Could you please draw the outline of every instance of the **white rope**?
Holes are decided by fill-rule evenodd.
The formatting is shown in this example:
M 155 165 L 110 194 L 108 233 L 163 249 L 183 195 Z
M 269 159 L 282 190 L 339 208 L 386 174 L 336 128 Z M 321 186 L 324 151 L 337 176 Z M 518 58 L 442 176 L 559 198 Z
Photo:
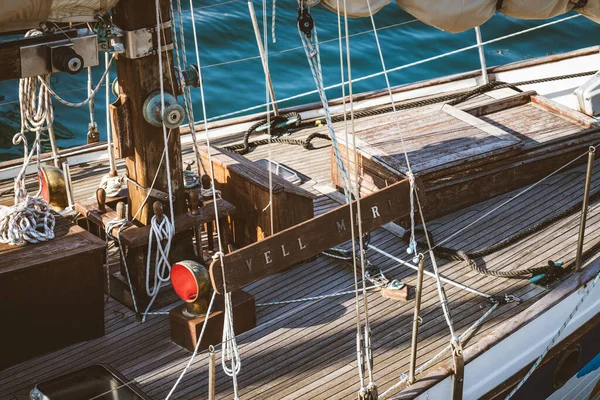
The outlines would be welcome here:
M 257 307 L 261 307 L 279 305 L 291 304 L 295 303 L 311 301 L 324 299 L 334 297 L 342 296 L 356 293 L 359 292 L 356 289 L 352 290 L 332 293 L 323 295 L 296 299 L 279 301 L 272 302 L 260 303 L 256 304 Z M 385 285 L 374 285 L 366 288 L 370 290 L 378 288 Z
M 508 400 L 515 394 L 540 364 L 549 351 L 555 344 L 567 326 L 574 316 L 578 311 L 580 307 L 593 289 L 596 286 L 597 282 L 600 278 L 600 272 L 591 283 L 591 285 L 587 285 L 586 291 L 579 301 L 574 309 L 572 310 L 567 319 L 562 325 L 541 354 L 527 373 L 523 378 L 513 389 L 507 396 L 505 399 Z
M 105 67 L 108 72 L 107 73 L 105 79 L 105 86 L 106 90 L 105 93 L 106 101 L 105 105 L 106 117 L 107 143 L 107 147 L 109 159 L 110 170 L 116 170 L 116 165 L 114 151 L 112 144 L 112 127 L 110 115 L 110 94 L 111 90 L 110 77 L 110 61 L 108 52 L 105 52 Z
M 38 197 L 42 187 L 34 197 L 28 195 L 25 186 L 25 174 L 32 157 L 36 155 L 38 172 L 40 168 L 41 140 L 42 130 L 48 130 L 53 124 L 53 107 L 47 90 L 40 86 L 38 92 L 37 77 L 30 77 L 19 80 L 19 94 L 21 129 L 13 138 L 13 145 L 23 144 L 23 164 L 14 182 L 14 206 L 0 206 L 0 243 L 23 246 L 27 243 L 37 243 L 53 239 L 54 235 L 55 218 L 46 202 Z M 26 136 L 27 131 L 35 132 L 35 138 L 30 151 Z M 37 36 L 42 33 L 37 30 L 31 30 L 26 33 L 26 37 Z M 40 81 L 49 81 L 49 74 L 39 77 Z
M 145 322 L 146 317 L 160 290 L 162 283 L 170 281 L 170 276 L 171 266 L 168 258 L 174 234 L 174 227 L 166 216 L 161 216 L 162 220 L 158 223 L 158 216 L 154 215 L 151 220 L 151 227 L 148 242 L 148 246 L 146 268 L 146 292 L 151 298 L 141 322 Z M 154 256 L 154 272 L 153 270 L 154 279 L 151 286 L 150 280 L 152 265 L 152 247 L 155 242 L 156 250 Z
M 199 175 L 195 172 L 190 169 L 186 169 L 183 171 L 184 183 L 184 187 L 187 189 L 193 188 L 197 186 L 199 182 Z
M 581 13 L 571 16 L 553 21 L 493 39 L 482 43 L 469 46 L 410 63 L 405 64 L 393 68 L 354 79 L 351 81 L 354 83 L 378 77 L 386 73 L 396 72 L 401 70 L 437 60 L 457 54 L 477 48 L 481 45 L 483 46 L 500 41 L 518 36 L 560 23 L 576 18 L 581 17 Z M 264 108 L 265 104 L 258 105 L 208 118 L 207 122 L 218 120 L 228 117 L 245 113 Z M 298 94 L 282 99 L 275 101 L 278 104 L 319 93 L 318 89 Z M 328 86 L 324 88 L 325 91 L 338 88 L 349 83 L 344 82 Z
M 124 177 L 119 175 L 112 177 L 106 174 L 102 178 L 99 187 L 105 190 L 107 197 L 115 197 L 120 193 L 124 179 Z
M 199 337 L 195 348 L 187 364 L 181 373 L 174 385 L 169 392 L 165 400 L 169 400 L 175 391 L 177 387 L 189 369 L 192 363 L 198 352 L 209 318 L 205 318 L 203 323 Z M 207 311 L 206 315 L 210 315 L 214 302 L 216 296 L 216 292 L 213 292 Z
M 483 322 L 499 305 L 499 303 L 496 303 L 491 307 L 472 325 L 462 334 L 460 335 L 459 340 L 463 340 L 469 336 L 476 328 L 480 326 Z M 420 366 L 415 370 L 415 375 L 420 374 L 447 352 L 451 349 L 451 345 L 448 345 L 445 347 L 432 358 Z M 389 388 L 379 395 L 379 399 L 383 400 L 384 399 L 392 394 L 392 392 L 408 381 L 408 375 L 402 373 L 398 382 Z
M 225 374 L 231 377 L 237 376 L 241 370 L 241 361 L 238 347 L 237 345 L 234 331 L 231 293 L 225 293 L 224 295 L 226 299 L 225 303 L 224 322 L 222 341 L 222 349 L 221 353 L 222 361 L 222 367 Z M 235 399 L 239 399 L 237 383 L 237 379 L 233 379 Z M 230 365 L 226 363 L 230 361 Z
M 215 177 L 212 160 L 210 140 L 208 131 L 206 105 L 202 75 L 202 71 L 200 58 L 197 32 L 194 12 L 193 7 L 193 0 L 190 0 L 190 10 L 195 50 L 196 59 L 199 71 L 200 81 L 200 93 L 204 123 L 205 139 L 208 150 L 207 154 L 211 180 L 213 184 L 212 196 L 215 215 L 219 215 L 217 201 L 217 194 L 214 188 Z M 241 365 L 239 353 L 235 339 L 235 335 L 233 331 L 233 323 L 229 324 L 225 321 L 224 325 L 224 333 L 228 327 L 232 329 L 227 333 L 233 340 L 226 342 L 234 349 L 232 353 L 238 357 L 237 362 L 234 360 L 231 368 L 234 391 L 234 398 L 239 398 L 237 390 L 237 365 Z M 217 234 L 218 247 L 219 251 L 212 257 L 220 261 L 222 277 L 225 277 L 224 252 L 219 218 L 215 222 Z M 231 298 L 227 294 L 227 288 L 225 278 L 223 281 L 223 288 L 226 295 L 224 297 L 226 315 L 224 316 L 224 320 L 234 319 L 232 315 Z
M 0 206 L 0 243 L 22 246 L 28 243 L 37 243 L 50 240 L 54 238 L 54 234 L 55 218 L 46 202 L 40 198 L 27 196 L 25 200 L 10 207 L 4 206 Z
M 94 131 L 97 135 L 97 125 L 94 117 L 95 105 L 93 93 L 92 69 L 92 68 L 88 66 L 87 70 L 88 82 L 87 80 L 88 88 L 88 97 L 90 98 L 89 103 L 89 109 L 90 119 L 89 130 L 90 132 Z M 102 85 L 102 80 L 98 83 L 98 88 Z M 108 76 L 108 73 L 104 75 Z

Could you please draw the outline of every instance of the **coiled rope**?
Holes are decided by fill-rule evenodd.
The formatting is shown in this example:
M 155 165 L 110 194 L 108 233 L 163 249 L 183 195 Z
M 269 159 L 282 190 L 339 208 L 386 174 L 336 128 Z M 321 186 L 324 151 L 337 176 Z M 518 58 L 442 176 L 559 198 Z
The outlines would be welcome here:
M 171 266 L 168 258 L 174 234 L 174 227 L 166 216 L 160 215 L 160 221 L 156 214 L 151 218 L 151 227 L 148 242 L 148 246 L 146 268 L 146 293 L 151 299 L 145 311 L 142 322 L 144 322 L 147 315 L 158 294 L 162 283 L 170 281 L 170 276 Z M 156 248 L 154 256 L 154 270 L 151 274 L 152 255 L 153 243 Z M 150 278 L 152 274 L 154 277 L 152 285 L 150 283 Z
M 446 102 L 450 105 L 456 105 L 482 94 L 492 91 L 507 88 L 513 89 L 518 92 L 523 92 L 518 86 L 522 86 L 576 78 L 594 75 L 598 71 L 589 71 L 585 72 L 531 80 L 514 83 L 508 83 L 500 81 L 494 81 L 464 92 L 455 93 L 402 103 L 380 108 L 374 108 L 356 111 L 353 112 L 354 118 L 363 118 L 391 113 L 400 110 L 407 110 Z M 246 154 L 251 148 L 263 145 L 268 144 L 268 139 L 261 139 L 250 142 L 249 138 L 255 131 L 259 127 L 265 124 L 267 120 L 261 120 L 252 126 L 246 133 L 244 137 L 244 143 L 225 146 L 224 149 L 235 151 L 241 154 Z M 287 138 L 275 137 L 271 138 L 272 143 L 295 145 L 299 145 L 308 150 L 311 149 L 311 141 L 316 138 L 330 140 L 329 135 L 318 133 L 313 133 L 303 140 Z M 301 121 L 299 118 L 299 122 L 294 128 L 298 130 L 314 127 L 314 121 Z M 331 116 L 332 123 L 343 122 L 349 115 L 350 111 Z M 284 116 L 297 114 L 293 113 Z
M 13 138 L 13 145 L 22 144 L 24 154 L 22 167 L 15 179 L 14 187 L 15 195 L 13 207 L 0 206 L 0 243 L 22 246 L 28 243 L 37 243 L 53 239 L 54 235 L 55 218 L 46 202 L 39 196 L 41 188 L 35 196 L 29 196 L 25 188 L 25 174 L 32 157 L 36 154 L 38 172 L 40 167 L 41 137 L 43 130 L 49 130 L 52 125 L 54 116 L 51 100 L 47 90 L 42 87 L 38 88 L 37 81 L 44 82 L 49 81 L 49 74 L 38 77 L 32 77 L 20 79 L 19 84 L 19 96 L 21 120 L 21 129 Z M 36 135 L 30 151 L 25 133 L 34 131 Z M 24 36 L 28 37 L 41 35 L 39 30 L 31 30 Z
M 29 196 L 24 200 L 10 207 L 4 206 L 0 206 L 0 243 L 22 246 L 28 243 L 37 243 L 50 240 L 54 238 L 54 234 L 55 218 L 48 205 L 43 199 Z

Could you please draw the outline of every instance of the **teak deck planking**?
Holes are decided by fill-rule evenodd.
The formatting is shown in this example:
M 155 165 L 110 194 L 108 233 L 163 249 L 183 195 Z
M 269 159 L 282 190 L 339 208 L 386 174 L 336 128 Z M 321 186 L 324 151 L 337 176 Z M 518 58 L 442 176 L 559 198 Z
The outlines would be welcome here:
M 277 306 L 257 307 L 258 327 L 238 337 L 242 362 L 242 373 L 238 376 L 242 398 L 322 398 L 341 399 L 355 396 L 358 389 L 355 353 L 355 329 L 354 296 L 349 295 L 312 302 Z M 189 358 L 189 353 L 169 341 L 168 317 L 152 316 L 144 325 L 136 322 L 132 311 L 111 300 L 105 306 L 106 335 L 101 338 L 72 346 L 0 372 L 0 398 L 25 398 L 34 383 L 93 363 L 106 362 L 116 368 L 154 398 L 164 398 Z M 473 250 L 491 244 L 580 201 L 583 190 L 584 168 L 579 166 L 573 170 L 561 172 L 479 224 L 452 239 L 447 245 Z M 372 323 L 375 379 L 381 392 L 397 381 L 399 374 L 407 370 L 413 302 L 400 303 L 385 299 L 375 290 L 368 295 Z M 245 289 L 255 296 L 258 303 L 313 296 L 351 289 L 353 285 L 352 271 L 345 264 L 320 255 L 315 260 L 248 285 Z M 523 264 L 519 268 L 542 265 L 549 259 L 573 260 L 578 224 L 578 212 L 535 234 L 485 258 L 487 269 L 513 269 L 515 260 L 522 258 Z M 499 324 L 530 306 L 546 292 L 523 281 L 481 277 L 460 263 L 439 260 L 441 275 L 490 294 L 515 294 L 525 301 L 519 305 L 511 304 L 500 307 L 466 344 L 467 349 Z M 328 142 L 315 140 L 315 150 L 306 151 L 299 147 L 274 144 L 271 149 L 274 159 L 303 174 L 303 188 L 319 196 L 314 202 L 315 216 L 338 206 L 333 200 L 320 194 L 313 185 L 330 183 Z M 440 309 L 433 279 L 425 276 L 422 309 L 423 322 L 419 342 L 418 365 L 428 360 L 448 343 L 449 337 Z M 428 226 L 438 241 L 467 225 L 490 208 L 513 195 L 515 191 L 429 222 Z M 485 311 L 485 299 L 445 284 L 457 332 L 462 332 Z M 205 352 L 199 355 L 175 394 L 178 399 L 205 398 L 207 389 L 207 362 Z M 72 167 L 76 198 L 93 191 L 106 165 Z M 415 273 L 371 251 L 368 258 L 373 264 L 387 271 L 386 276 L 414 284 Z M 406 260 L 405 243 L 381 227 L 373 232 L 372 244 Z M 600 215 L 594 211 L 600 202 L 593 201 L 586 231 L 586 248 L 600 238 Z M 217 365 L 217 398 L 230 398 L 232 393 L 231 381 Z M 253 160 L 265 157 L 268 149 L 263 145 L 246 156 Z M 593 193 L 600 191 L 600 167 L 595 167 Z M 300 133 L 300 137 L 308 135 L 315 128 Z M 183 159 L 191 158 L 187 147 Z

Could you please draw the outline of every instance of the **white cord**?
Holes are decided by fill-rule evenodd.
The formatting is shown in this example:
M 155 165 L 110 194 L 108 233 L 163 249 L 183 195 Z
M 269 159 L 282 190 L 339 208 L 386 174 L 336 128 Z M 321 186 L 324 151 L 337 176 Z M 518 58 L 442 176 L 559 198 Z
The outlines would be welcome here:
M 85 105 L 89 103 L 93 99 L 100 88 L 104 80 L 110 69 L 110 67 L 115 58 L 114 53 L 110 60 L 106 69 L 100 79 L 97 85 L 86 99 L 80 102 L 76 103 L 69 102 L 61 98 L 50 86 L 49 81 L 46 81 L 40 78 L 40 82 L 53 97 L 61 103 L 66 106 L 71 107 L 80 107 Z
M 168 257 L 170 250 L 174 233 L 174 228 L 171 224 L 170 220 L 163 215 L 160 224 L 155 214 L 151 220 L 151 227 L 148 241 L 148 245 L 146 269 L 146 293 L 151 299 L 144 313 L 142 320 L 144 323 L 149 311 L 159 293 L 162 283 L 170 281 L 170 276 L 171 266 Z M 156 248 L 154 262 L 154 279 L 152 285 L 150 285 L 152 250 L 154 241 L 156 244 Z

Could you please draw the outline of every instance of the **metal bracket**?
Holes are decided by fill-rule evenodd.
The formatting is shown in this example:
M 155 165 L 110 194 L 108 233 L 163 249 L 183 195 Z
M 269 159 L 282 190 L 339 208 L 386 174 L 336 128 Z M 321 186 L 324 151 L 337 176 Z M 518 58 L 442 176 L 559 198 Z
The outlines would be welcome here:
M 454 364 L 454 373 L 453 400 L 461 400 L 463 397 L 464 375 L 464 365 L 463 350 L 460 342 L 457 338 L 452 340 L 451 344 L 452 356 Z
M 175 202 L 175 196 L 173 195 L 169 196 L 169 194 L 154 188 L 146 188 L 141 185 L 127 176 L 125 176 L 126 181 L 130 182 L 143 191 L 148 197 L 158 199 L 156 200 L 169 201 L 170 196 Z
M 156 26 L 130 31 L 123 30 L 123 38 L 125 53 L 125 57 L 129 59 L 136 59 L 157 54 L 158 48 L 157 35 L 159 34 Z M 173 22 L 169 21 L 163 22 L 160 26 L 161 31 L 171 27 Z M 161 46 L 163 51 L 168 51 L 173 49 L 174 47 L 173 43 L 169 44 L 164 44 Z
M 44 41 L 45 36 L 27 38 L 33 44 L 20 47 L 21 73 L 21 78 L 43 75 L 52 72 L 58 72 L 58 70 L 52 66 L 51 57 L 51 52 L 56 48 L 60 46 L 70 46 L 82 58 L 84 67 L 89 67 L 98 65 L 98 50 L 97 35 L 92 31 L 86 28 L 73 30 L 61 35 L 59 40 L 52 40 Z M 67 38 L 63 37 L 67 34 Z

